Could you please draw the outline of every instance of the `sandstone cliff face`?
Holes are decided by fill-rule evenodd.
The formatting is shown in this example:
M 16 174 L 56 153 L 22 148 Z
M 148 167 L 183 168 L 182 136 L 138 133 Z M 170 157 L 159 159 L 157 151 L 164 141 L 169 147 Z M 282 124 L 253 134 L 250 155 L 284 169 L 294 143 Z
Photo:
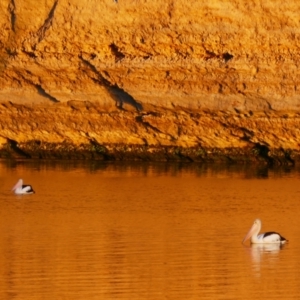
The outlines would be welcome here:
M 300 2 L 272 0 L 265 1 L 227 0 L 222 1 L 144 0 L 85 0 L 44 0 L 39 2 L 32 0 L 3 0 L 0 4 L 0 114 L 0 143 L 4 148 L 12 143 L 20 150 L 20 145 L 33 142 L 37 145 L 59 143 L 71 145 L 135 145 L 211 149 L 251 149 L 258 146 L 271 150 L 282 149 L 285 157 L 290 150 L 298 154 L 300 136 L 298 131 L 300 99 L 298 94 L 300 30 L 299 21 Z

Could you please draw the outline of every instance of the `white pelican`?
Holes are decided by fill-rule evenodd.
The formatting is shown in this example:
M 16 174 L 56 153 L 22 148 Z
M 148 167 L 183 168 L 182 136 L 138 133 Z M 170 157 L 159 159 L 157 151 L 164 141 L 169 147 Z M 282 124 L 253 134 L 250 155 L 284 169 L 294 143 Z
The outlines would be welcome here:
M 263 233 L 258 235 L 261 229 L 261 221 L 258 219 L 256 219 L 253 224 L 251 228 L 243 240 L 242 243 L 244 243 L 247 239 L 251 238 L 251 242 L 252 244 L 271 243 L 283 244 L 287 242 L 287 240 L 278 233 L 274 232 L 269 232 Z
M 31 186 L 32 185 L 23 185 L 23 180 L 21 179 L 19 179 L 15 186 L 12 188 L 12 192 L 13 190 L 15 194 L 30 194 L 35 193 Z

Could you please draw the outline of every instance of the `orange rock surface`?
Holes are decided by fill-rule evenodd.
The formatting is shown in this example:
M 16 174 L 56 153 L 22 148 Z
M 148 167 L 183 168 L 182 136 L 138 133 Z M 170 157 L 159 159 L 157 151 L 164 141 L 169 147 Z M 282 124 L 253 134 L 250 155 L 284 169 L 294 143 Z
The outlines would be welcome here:
M 193 147 L 225 149 L 229 148 L 246 149 L 255 145 L 265 146 L 270 150 L 298 151 L 300 138 L 299 127 L 299 55 L 300 37 L 299 20 L 300 2 L 273 0 L 260 1 L 232 0 L 193 1 L 173 0 L 160 1 L 154 0 L 44 0 L 38 3 L 33 0 L 2 0 L 0 7 L 0 148 L 12 142 L 19 144 L 34 141 L 41 143 L 67 143 L 75 146 L 92 143 L 112 145 L 116 144 L 168 146 L 188 148 Z

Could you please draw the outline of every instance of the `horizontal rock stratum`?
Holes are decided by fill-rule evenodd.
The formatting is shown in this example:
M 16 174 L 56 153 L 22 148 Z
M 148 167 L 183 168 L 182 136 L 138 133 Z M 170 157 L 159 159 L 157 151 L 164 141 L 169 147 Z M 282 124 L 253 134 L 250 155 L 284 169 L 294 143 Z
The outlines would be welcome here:
M 273 0 L 260 1 L 232 0 L 215 1 L 151 0 L 45 0 L 40 2 L 32 0 L 1 0 L 0 8 L 0 157 L 73 157 L 107 159 L 175 160 L 199 161 L 255 161 L 267 163 L 294 163 L 299 160 L 300 122 L 299 71 L 300 28 L 299 23 L 300 2 Z

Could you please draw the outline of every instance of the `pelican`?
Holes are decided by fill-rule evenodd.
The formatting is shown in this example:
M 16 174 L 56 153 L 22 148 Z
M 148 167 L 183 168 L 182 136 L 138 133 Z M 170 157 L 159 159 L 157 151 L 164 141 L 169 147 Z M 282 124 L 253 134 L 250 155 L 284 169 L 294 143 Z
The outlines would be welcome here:
M 23 185 L 23 181 L 24 180 L 20 179 L 18 181 L 12 189 L 12 192 L 13 190 L 15 194 L 30 194 L 35 193 L 31 186 L 32 185 Z
M 245 237 L 242 242 L 243 244 L 247 239 L 251 238 L 251 243 L 254 244 L 260 244 L 264 243 L 265 244 L 269 243 L 284 244 L 288 241 L 278 233 L 274 232 L 270 232 L 262 233 L 258 235 L 261 229 L 261 220 L 257 219 L 256 219 L 253 224 L 251 228 Z

